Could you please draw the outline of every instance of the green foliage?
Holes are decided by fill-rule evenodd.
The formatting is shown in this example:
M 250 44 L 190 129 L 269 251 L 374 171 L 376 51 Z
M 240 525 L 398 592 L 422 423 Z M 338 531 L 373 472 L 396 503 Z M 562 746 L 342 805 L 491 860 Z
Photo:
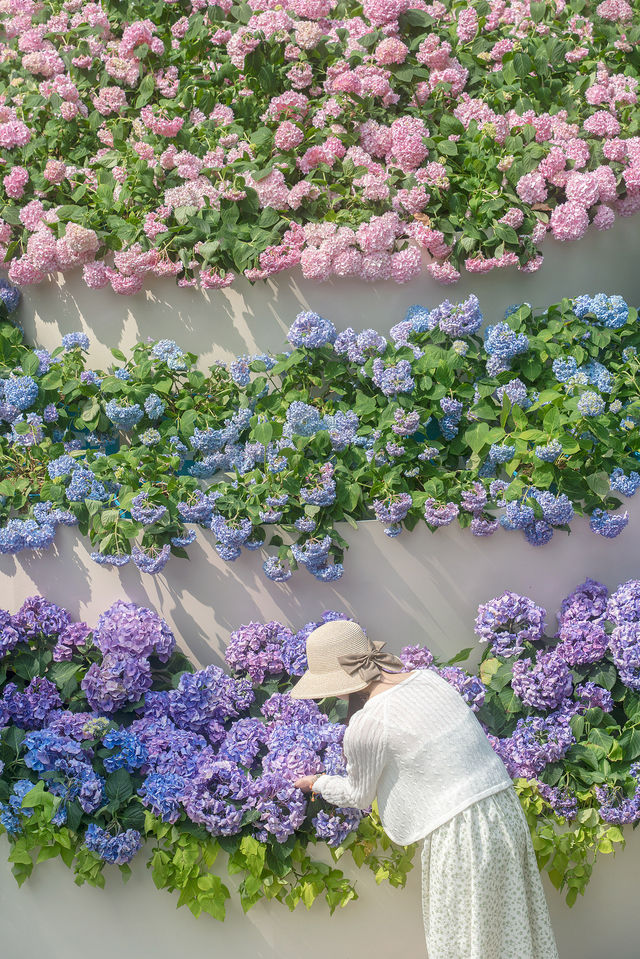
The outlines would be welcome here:
M 636 469 L 640 439 L 638 395 L 640 335 L 635 308 L 620 329 L 603 329 L 590 314 L 580 318 L 573 311 L 573 300 L 564 300 L 537 314 L 524 305 L 506 321 L 511 331 L 528 337 L 529 349 L 513 358 L 510 371 L 487 374 L 488 355 L 480 335 L 466 336 L 463 356 L 440 329 L 410 335 L 420 357 L 408 346 L 388 347 L 383 360 L 386 366 L 409 360 L 415 385 L 411 390 L 386 397 L 372 379 L 373 359 L 353 363 L 327 345 L 312 350 L 300 347 L 274 357 L 275 365 L 260 358 L 251 361 L 249 382 L 239 386 L 226 368 L 195 369 L 196 356 L 180 354 L 178 367 L 156 357 L 149 344 L 138 344 L 129 358 L 117 351 L 128 380 L 114 376 L 115 370 L 98 371 L 100 386 L 84 378 L 85 361 L 79 348 L 59 354 L 52 370 L 36 378 L 40 394 L 29 411 L 40 414 L 54 404 L 58 420 L 42 427 L 43 436 L 23 447 L 6 434 L 0 440 L 0 527 L 10 519 L 30 517 L 39 502 L 72 512 L 97 553 L 128 557 L 136 544 L 152 558 L 164 548 L 184 557 L 183 538 L 188 532 L 181 507 L 195 503 L 200 490 L 217 495 L 216 510 L 233 526 L 249 519 L 255 540 L 282 560 L 293 561 L 292 543 L 331 537 L 330 555 L 339 563 L 346 545 L 335 524 L 372 518 L 375 501 L 391 508 L 402 494 L 412 498 L 404 523 L 409 530 L 422 520 L 426 499 L 457 505 L 460 524 L 472 521 L 463 499 L 481 484 L 488 497 L 481 517 L 491 522 L 503 507 L 499 492 L 489 493 L 493 475 L 510 483 L 503 499 L 530 506 L 539 520 L 543 511 L 533 494 L 538 491 L 567 496 L 577 514 L 616 510 L 622 503 L 609 484 L 615 467 L 628 473 Z M 569 357 L 581 368 L 600 362 L 610 374 L 610 389 L 602 393 L 604 408 L 598 416 L 583 415 L 577 405 L 584 391 L 600 392 L 593 383 L 558 381 L 552 363 Z M 85 444 L 72 457 L 92 471 L 99 486 L 69 499 L 70 472 L 51 476 L 48 464 L 64 453 L 64 442 L 81 438 Z M 34 355 L 11 325 L 0 326 L 0 376 L 25 369 Z M 160 418 L 143 416 L 133 428 L 114 424 L 109 403 L 142 408 L 153 393 L 166 406 Z M 291 404 L 310 404 L 318 419 L 312 435 L 291 430 Z M 325 417 L 354 415 L 358 418 L 353 434 L 344 441 L 328 430 Z M 451 435 L 446 434 L 442 401 L 460 402 L 465 412 Z M 322 470 L 332 469 L 336 492 L 314 506 L 308 491 L 323 485 Z M 143 523 L 133 504 L 141 491 L 152 507 L 165 507 L 152 523 Z M 264 517 L 269 497 L 285 498 L 278 530 Z M 498 392 L 517 377 L 528 395 L 522 406 Z M 417 414 L 420 426 L 408 436 L 397 436 L 397 417 Z M 493 445 L 514 450 L 506 464 L 492 468 L 488 456 Z M 536 451 L 552 442 L 560 451 L 552 462 L 541 461 Z M 295 525 L 300 519 L 317 523 L 312 536 L 300 535 Z

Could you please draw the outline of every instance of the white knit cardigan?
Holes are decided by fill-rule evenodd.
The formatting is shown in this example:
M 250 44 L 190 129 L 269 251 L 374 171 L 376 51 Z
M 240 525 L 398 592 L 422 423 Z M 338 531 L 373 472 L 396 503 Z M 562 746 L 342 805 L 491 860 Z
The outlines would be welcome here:
M 314 783 L 313 790 L 335 806 L 367 809 L 376 796 L 382 825 L 390 839 L 404 846 L 421 839 L 476 801 L 510 786 L 512 781 L 503 762 L 494 751 L 475 714 L 456 690 L 433 670 L 421 668 L 396 685 L 370 698 L 352 718 L 345 731 L 343 743 L 347 772 L 346 776 L 322 774 Z

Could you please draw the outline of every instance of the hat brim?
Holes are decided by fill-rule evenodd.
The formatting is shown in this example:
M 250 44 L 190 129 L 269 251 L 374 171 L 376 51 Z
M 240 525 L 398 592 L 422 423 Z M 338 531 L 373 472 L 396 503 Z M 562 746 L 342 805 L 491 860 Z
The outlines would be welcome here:
M 352 677 L 341 669 L 335 671 L 319 674 L 307 671 L 293 687 L 289 692 L 290 697 L 294 699 L 320 699 L 342 695 L 362 690 L 370 684 L 356 677 Z

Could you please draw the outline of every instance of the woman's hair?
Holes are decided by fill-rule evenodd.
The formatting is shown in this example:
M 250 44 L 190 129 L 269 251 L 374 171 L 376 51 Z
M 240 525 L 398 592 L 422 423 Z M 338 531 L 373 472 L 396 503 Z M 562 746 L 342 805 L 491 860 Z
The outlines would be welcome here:
M 366 690 L 351 692 L 348 699 L 348 707 L 345 719 L 345 725 L 348 725 L 353 715 L 363 707 L 368 697 Z
M 365 689 L 350 693 L 348 699 L 348 707 L 344 722 L 347 726 L 353 715 L 363 707 L 369 697 L 368 686 Z M 394 673 L 406 671 L 404 666 L 400 669 L 388 669 L 382 666 L 380 671 L 387 673 Z

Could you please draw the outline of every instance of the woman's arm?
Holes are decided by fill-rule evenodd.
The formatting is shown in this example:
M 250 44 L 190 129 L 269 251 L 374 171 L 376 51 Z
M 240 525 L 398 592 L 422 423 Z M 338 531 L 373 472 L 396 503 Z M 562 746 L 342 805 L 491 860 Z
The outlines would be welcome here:
M 386 728 L 382 722 L 369 717 L 363 722 L 358 722 L 356 727 L 345 740 L 344 747 L 347 769 L 346 776 L 322 774 L 315 782 L 312 787 L 313 792 L 319 793 L 327 801 L 340 807 L 368 808 L 375 797 L 379 780 L 387 758 L 387 745 Z

